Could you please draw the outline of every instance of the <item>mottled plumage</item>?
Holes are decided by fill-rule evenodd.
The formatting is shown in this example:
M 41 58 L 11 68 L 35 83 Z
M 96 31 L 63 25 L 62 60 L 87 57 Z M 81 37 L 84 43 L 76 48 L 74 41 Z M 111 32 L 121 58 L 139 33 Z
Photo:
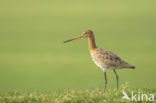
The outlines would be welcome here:
M 75 40 L 81 38 L 87 37 L 88 39 L 89 49 L 93 60 L 95 64 L 99 67 L 104 71 L 105 81 L 105 85 L 104 90 L 106 89 L 107 81 L 106 71 L 112 69 L 113 69 L 114 72 L 116 77 L 117 83 L 117 89 L 118 87 L 118 76 L 116 70 L 116 69 L 127 68 L 135 68 L 135 67 L 122 60 L 120 57 L 115 54 L 111 52 L 97 47 L 95 41 L 93 32 L 90 30 L 86 30 L 88 31 L 85 31 L 82 33 L 83 34 L 72 39 L 65 41 L 64 42 L 64 43 L 69 42 L 73 40 Z
M 96 48 L 96 49 L 91 51 L 91 54 L 92 58 L 96 65 L 98 65 L 102 70 L 106 71 L 110 69 L 114 69 L 127 68 L 134 68 L 134 66 L 132 66 L 126 62 L 124 61 L 119 57 L 115 54 L 107 50 L 105 50 L 101 48 Z

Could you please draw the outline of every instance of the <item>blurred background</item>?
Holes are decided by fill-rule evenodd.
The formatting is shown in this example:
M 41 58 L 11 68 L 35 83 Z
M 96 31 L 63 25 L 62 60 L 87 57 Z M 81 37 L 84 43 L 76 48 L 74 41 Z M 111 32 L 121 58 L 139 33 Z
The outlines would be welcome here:
M 1 0 L 0 3 L 0 92 L 4 92 L 16 90 L 27 91 L 43 90 L 66 89 L 82 89 L 99 87 L 103 88 L 104 84 L 104 78 L 102 70 L 97 67 L 93 62 L 89 53 L 88 44 L 87 39 L 83 39 L 64 44 L 62 42 L 76 36 L 81 34 L 85 30 L 90 29 L 94 31 L 97 46 L 113 52 L 129 63 L 136 66 L 135 70 L 126 69 L 118 70 L 120 85 L 126 82 L 133 86 L 140 87 L 144 87 L 149 86 L 156 87 L 156 14 L 156 0 L 117 0 L 119 1 L 111 0 L 76 0 L 66 0 L 62 1 L 58 0 Z M 112 70 L 107 73 L 108 79 L 108 88 L 116 88 L 116 83 L 115 76 Z

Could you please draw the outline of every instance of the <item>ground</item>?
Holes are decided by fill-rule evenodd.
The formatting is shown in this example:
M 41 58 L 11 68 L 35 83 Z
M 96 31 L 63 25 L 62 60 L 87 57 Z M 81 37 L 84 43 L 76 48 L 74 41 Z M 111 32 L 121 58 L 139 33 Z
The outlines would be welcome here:
M 150 101 L 151 99 L 149 100 L 150 96 L 149 95 L 151 94 L 155 96 L 156 98 L 156 89 L 154 88 L 135 88 L 131 87 L 126 84 L 125 84 L 121 86 L 119 90 L 113 89 L 108 89 L 107 91 L 103 91 L 103 89 L 101 88 L 96 88 L 80 90 L 69 89 L 63 90 L 58 90 L 46 92 L 45 91 L 29 92 L 18 92 L 20 91 L 9 92 L 4 94 L 0 94 L 0 102 L 3 103 L 132 103 L 132 102 L 136 103 L 135 99 L 134 101 L 125 99 L 122 99 L 123 95 L 123 91 L 126 92 L 129 97 L 131 96 L 131 94 L 132 90 L 134 94 L 137 95 L 136 98 L 138 103 L 152 103 L 156 102 L 156 101 Z M 144 99 L 139 101 L 137 98 L 140 95 L 141 98 L 141 94 L 148 94 L 147 95 L 148 97 L 147 102 L 145 97 Z M 139 92 L 140 94 L 138 94 Z

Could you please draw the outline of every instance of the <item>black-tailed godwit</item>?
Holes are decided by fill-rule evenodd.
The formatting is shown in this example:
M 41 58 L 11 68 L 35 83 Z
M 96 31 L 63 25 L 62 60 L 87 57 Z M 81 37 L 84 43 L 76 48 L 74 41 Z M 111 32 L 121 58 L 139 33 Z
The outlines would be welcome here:
M 113 70 L 115 74 L 117 82 L 117 90 L 118 88 L 118 75 L 116 71 L 118 69 L 125 68 L 129 68 L 134 69 L 135 67 L 122 60 L 120 57 L 113 53 L 107 50 L 101 49 L 103 48 L 98 48 L 96 45 L 93 32 L 90 30 L 86 30 L 88 31 L 85 31 L 82 33 L 83 34 L 72 39 L 65 41 L 64 42 L 64 43 L 72 41 L 80 38 L 84 38 L 87 37 L 88 39 L 90 53 L 95 64 L 99 67 L 104 71 L 105 83 L 104 90 L 106 90 L 107 80 L 106 71 L 109 70 Z

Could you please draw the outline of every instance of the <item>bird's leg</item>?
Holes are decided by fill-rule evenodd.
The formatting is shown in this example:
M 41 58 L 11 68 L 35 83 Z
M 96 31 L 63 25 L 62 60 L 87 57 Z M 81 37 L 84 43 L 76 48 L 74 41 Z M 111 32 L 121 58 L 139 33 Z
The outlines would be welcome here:
M 106 72 L 104 72 L 105 81 L 104 92 L 106 90 L 107 80 Z
M 117 73 L 114 68 L 113 70 L 116 76 L 117 84 L 117 90 L 118 88 L 118 78 L 119 78 Z

